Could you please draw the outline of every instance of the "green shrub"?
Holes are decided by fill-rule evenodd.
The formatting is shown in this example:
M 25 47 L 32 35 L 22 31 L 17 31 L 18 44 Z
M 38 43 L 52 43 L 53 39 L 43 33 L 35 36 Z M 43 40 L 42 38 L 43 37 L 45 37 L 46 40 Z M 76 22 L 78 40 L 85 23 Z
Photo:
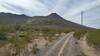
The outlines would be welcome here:
M 2 41 L 7 40 L 7 38 L 6 33 L 2 32 L 0 32 L 0 40 Z
M 94 31 L 89 31 L 88 34 L 87 38 L 88 44 L 93 45 L 96 47 L 100 48 L 100 30 L 92 30 Z
M 16 30 L 16 25 L 12 24 L 0 24 L 0 31 L 5 32 L 12 32 Z
M 32 48 L 32 52 L 35 54 L 40 50 L 37 48 L 37 44 L 34 44 Z
M 52 28 L 44 27 L 46 28 L 42 28 L 41 31 L 44 33 L 54 34 L 57 33 L 63 33 L 61 32 L 67 33 L 71 31 L 70 29 L 64 28 Z
M 76 37 L 78 40 L 86 34 L 88 32 L 85 30 L 75 30 L 74 37 Z
M 85 53 L 81 50 L 78 54 L 77 56 L 86 56 Z

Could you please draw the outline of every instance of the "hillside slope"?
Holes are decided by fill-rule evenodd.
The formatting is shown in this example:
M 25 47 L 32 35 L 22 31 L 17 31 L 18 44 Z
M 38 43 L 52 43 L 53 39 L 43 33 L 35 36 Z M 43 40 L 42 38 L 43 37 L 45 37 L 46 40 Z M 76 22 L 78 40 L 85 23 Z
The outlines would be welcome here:
M 91 28 L 78 24 L 67 20 L 63 19 L 64 18 L 55 13 L 53 13 L 47 16 L 38 16 L 30 17 L 23 15 L 19 15 L 7 13 L 0 13 L 0 24 L 13 24 L 26 23 L 27 24 L 28 22 L 28 25 L 36 27 L 36 26 L 43 27 L 56 28 L 65 28 L 78 29 L 91 29 Z
M 72 22 L 69 21 L 62 18 L 62 17 L 55 13 L 53 13 L 47 16 L 36 16 L 31 19 L 33 20 L 30 20 L 30 23 L 35 26 L 39 25 L 38 26 L 50 27 L 54 27 L 59 28 L 57 27 L 62 28 L 66 28 L 64 27 L 73 28 L 71 29 L 75 28 L 86 29 L 90 29 L 90 28 L 76 23 Z
M 22 23 L 24 22 L 29 19 L 27 18 L 31 18 L 30 17 L 23 15 L 19 15 L 8 13 L 0 13 L 0 23 L 5 24 L 9 24 Z

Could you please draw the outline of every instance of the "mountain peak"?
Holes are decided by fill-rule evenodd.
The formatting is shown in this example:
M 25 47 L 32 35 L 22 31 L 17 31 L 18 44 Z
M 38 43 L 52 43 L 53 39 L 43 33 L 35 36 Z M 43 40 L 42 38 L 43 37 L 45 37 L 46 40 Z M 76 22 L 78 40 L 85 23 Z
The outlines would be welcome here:
M 52 13 L 48 16 L 60 16 L 56 13 Z
M 69 20 L 66 20 L 62 17 L 56 13 L 51 13 L 50 15 L 46 16 L 36 16 L 31 18 L 33 19 L 29 21 L 35 28 L 35 26 L 38 27 L 39 26 L 53 28 L 67 28 L 76 29 L 74 28 L 78 29 L 76 28 L 81 29 L 90 29 L 90 28 L 76 23 L 68 21 Z
M 63 19 L 61 16 L 56 13 L 51 13 L 51 14 L 46 17 L 48 17 L 52 19 L 52 18 Z

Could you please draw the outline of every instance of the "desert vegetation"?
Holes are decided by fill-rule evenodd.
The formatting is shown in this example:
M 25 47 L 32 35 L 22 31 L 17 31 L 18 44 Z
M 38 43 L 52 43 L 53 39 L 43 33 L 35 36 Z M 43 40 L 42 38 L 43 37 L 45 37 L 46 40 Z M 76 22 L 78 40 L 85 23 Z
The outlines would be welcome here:
M 100 50 L 100 29 L 96 29 L 98 30 L 93 30 L 88 32 L 87 38 L 88 44 L 94 46 L 95 48 L 99 48 Z
M 37 43 L 34 42 L 35 39 L 37 39 L 42 36 L 44 39 L 50 42 L 52 42 L 54 40 L 58 39 L 58 37 L 59 37 L 61 33 L 67 33 L 72 31 L 75 32 L 74 35 L 75 38 L 79 39 L 85 35 L 87 34 L 87 40 L 90 46 L 91 45 L 92 45 L 97 48 L 97 47 L 100 48 L 100 44 L 99 46 L 100 41 L 99 36 L 100 38 L 100 30 L 89 30 L 89 31 L 81 29 L 75 30 L 77 29 L 62 28 L 54 28 L 50 27 L 38 26 L 33 26 L 30 24 L 31 25 L 23 24 L 24 25 L 20 24 L 22 25 L 12 24 L 0 24 L 0 55 L 5 56 L 15 56 L 20 55 L 18 56 L 23 55 L 28 55 L 26 54 L 31 53 L 36 54 L 39 50 Z M 29 49 L 29 44 L 32 44 L 31 49 L 30 51 Z M 83 56 L 81 55 L 85 56 L 82 54 L 81 54 L 78 56 Z M 56 35 L 57 33 L 57 37 Z M 5 53 L 6 51 L 6 55 Z
M 87 56 L 85 54 L 81 52 L 82 53 L 80 53 L 76 56 Z
M 10 55 L 8 56 L 12 56 L 21 55 L 22 52 L 25 52 L 25 50 L 27 46 L 27 45 L 31 39 L 32 33 L 24 31 L 22 32 L 23 31 L 18 31 L 20 30 L 16 28 L 18 28 L 17 25 L 12 25 L 9 24 L 5 25 L 0 25 L 0 53 L 1 51 L 0 55 L 5 56 L 7 56 L 5 54 L 9 55 L 8 54 Z M 33 36 L 32 39 L 34 38 Z M 7 52 L 9 53 L 4 53 Z M 34 45 L 33 44 L 33 46 L 34 46 Z M 36 47 L 36 46 L 35 45 L 35 47 Z
M 38 46 L 37 48 L 37 43 L 34 42 L 34 39 L 36 39 L 40 36 L 44 37 L 44 39 L 50 41 L 51 42 L 56 39 L 57 39 L 57 35 L 56 37 L 55 34 L 61 35 L 59 34 L 63 32 L 66 33 L 70 32 L 70 30 L 68 29 L 62 28 L 64 29 L 60 28 L 62 29 L 57 28 L 59 29 L 55 28 L 43 27 L 35 27 L 23 25 L 9 24 L 1 24 L 0 27 L 0 55 L 5 56 L 15 56 L 20 55 L 18 56 L 23 55 L 24 55 L 28 53 L 29 52 L 34 53 L 32 54 L 36 54 L 39 50 Z M 29 49 L 28 45 L 31 43 L 33 43 L 31 49 L 31 51 L 27 50 Z
M 74 32 L 74 37 L 78 39 L 79 41 L 80 39 L 80 38 L 84 36 L 88 31 L 87 30 L 79 29 L 78 30 L 74 30 L 75 34 Z

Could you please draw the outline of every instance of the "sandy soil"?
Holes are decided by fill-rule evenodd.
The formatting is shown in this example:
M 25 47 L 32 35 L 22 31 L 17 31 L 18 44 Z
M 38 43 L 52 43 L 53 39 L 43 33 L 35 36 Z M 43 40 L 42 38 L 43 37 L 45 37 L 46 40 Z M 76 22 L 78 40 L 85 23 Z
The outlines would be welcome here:
M 32 41 L 34 42 L 28 44 L 28 50 L 31 51 L 32 51 L 32 48 L 34 44 L 38 44 L 37 45 L 38 48 L 42 48 L 44 46 L 48 43 L 50 43 L 42 37 L 39 38 Z
M 83 52 L 84 52 L 85 55 L 90 56 L 100 56 L 100 52 L 99 54 L 98 51 L 94 48 L 88 45 L 86 39 L 85 35 L 79 42 L 80 47 L 81 47 Z
M 35 41 L 33 42 L 37 43 L 38 47 L 39 48 L 40 48 L 47 44 L 48 43 L 50 42 L 46 40 L 45 41 L 44 37 L 40 37 L 39 39 L 35 39 Z

